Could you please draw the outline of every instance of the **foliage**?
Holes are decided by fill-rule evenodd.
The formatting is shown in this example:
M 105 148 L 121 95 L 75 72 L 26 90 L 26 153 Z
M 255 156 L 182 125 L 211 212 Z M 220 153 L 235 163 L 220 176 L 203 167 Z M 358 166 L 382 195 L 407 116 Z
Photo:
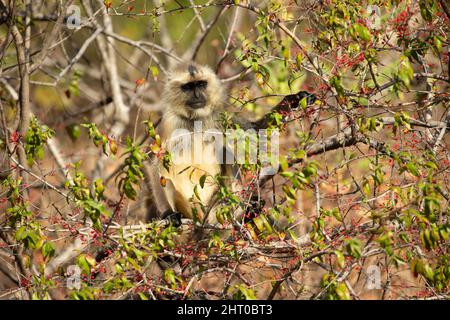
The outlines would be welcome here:
M 1 37 L 14 40 L 1 46 L 0 154 L 0 250 L 16 270 L 7 275 L 23 293 L 20 298 L 40 299 L 67 298 L 79 300 L 116 298 L 139 299 L 319 299 L 344 300 L 364 298 L 389 299 L 405 298 L 448 299 L 450 287 L 449 130 L 450 125 L 449 66 L 449 7 L 447 1 L 433 0 L 407 1 L 366 1 L 344 0 L 310 1 L 231 1 L 209 4 L 204 1 L 172 1 L 154 6 L 145 1 L 117 1 L 85 7 L 89 2 L 75 1 L 87 24 L 74 29 L 57 22 L 50 28 L 38 17 L 53 17 L 63 2 L 39 1 L 29 26 L 24 25 L 27 1 L 17 2 L 9 23 L 0 26 Z M 257 163 L 250 162 L 251 142 L 237 146 L 246 151 L 245 162 L 237 165 L 241 180 L 236 192 L 225 176 L 200 174 L 191 201 L 194 220 L 183 219 L 182 227 L 176 229 L 165 219 L 146 220 L 152 201 L 147 198 L 148 186 L 145 168 L 149 161 L 158 161 L 168 170 L 174 163 L 161 138 L 157 125 L 160 94 L 170 65 L 184 55 L 213 66 L 228 87 L 230 96 L 220 124 L 240 136 L 247 134 L 231 115 L 236 112 L 250 119 L 266 119 L 270 131 L 280 131 L 279 169 L 272 175 L 261 175 L 264 160 L 260 154 Z M 211 183 L 216 185 L 217 225 L 208 225 L 197 218 L 210 209 L 197 206 L 202 190 Z M 306 98 L 296 100 L 295 105 L 279 103 L 300 91 L 315 93 L 317 101 L 309 105 Z M 68 265 L 80 271 L 79 287 L 68 287 Z M 17 37 L 31 34 L 30 44 Z M 0 281 L 10 268 L 0 268 Z M 272 106 L 279 106 L 278 112 L 265 113 Z M 169 182 L 161 178 L 162 187 Z

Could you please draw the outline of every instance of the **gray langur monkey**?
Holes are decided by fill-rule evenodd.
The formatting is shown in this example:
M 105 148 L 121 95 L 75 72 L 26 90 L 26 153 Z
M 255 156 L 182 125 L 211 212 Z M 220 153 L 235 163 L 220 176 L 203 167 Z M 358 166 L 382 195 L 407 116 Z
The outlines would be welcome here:
M 149 211 L 149 217 L 167 218 L 176 226 L 181 225 L 181 217 L 193 219 L 193 207 L 198 214 L 197 218 L 201 221 L 211 223 L 216 223 L 216 215 L 212 209 L 214 196 L 217 192 L 217 184 L 213 181 L 216 175 L 234 176 L 233 166 L 229 164 L 224 165 L 224 159 L 217 159 L 217 147 L 215 140 L 223 131 L 220 115 L 226 105 L 226 90 L 218 77 L 209 67 L 196 64 L 192 62 L 180 64 L 170 74 L 164 88 L 162 96 L 162 117 L 157 128 L 163 146 L 170 152 L 177 153 L 179 159 L 175 160 L 167 171 L 157 158 L 153 157 L 147 171 L 151 190 L 152 205 Z M 312 104 L 316 100 L 315 95 L 302 91 L 297 94 L 288 96 L 270 111 L 277 112 L 286 111 L 296 108 L 301 99 L 307 98 L 307 104 Z M 237 123 L 245 130 L 249 128 L 262 129 L 267 127 L 269 119 L 268 114 L 260 120 L 253 122 L 235 117 L 233 121 Z M 203 134 L 209 132 L 208 138 L 202 140 L 199 150 L 196 145 L 198 125 Z M 194 189 L 203 178 L 202 186 L 195 194 Z M 203 209 L 208 208 L 205 217 Z

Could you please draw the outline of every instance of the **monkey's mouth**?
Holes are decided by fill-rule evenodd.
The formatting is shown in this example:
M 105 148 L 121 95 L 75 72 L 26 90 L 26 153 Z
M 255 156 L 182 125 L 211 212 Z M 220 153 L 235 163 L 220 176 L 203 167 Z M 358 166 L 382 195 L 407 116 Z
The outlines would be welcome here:
M 185 104 L 190 108 L 194 109 L 198 109 L 202 108 L 206 106 L 206 101 L 200 100 L 201 101 L 198 100 L 194 101 L 189 101 Z

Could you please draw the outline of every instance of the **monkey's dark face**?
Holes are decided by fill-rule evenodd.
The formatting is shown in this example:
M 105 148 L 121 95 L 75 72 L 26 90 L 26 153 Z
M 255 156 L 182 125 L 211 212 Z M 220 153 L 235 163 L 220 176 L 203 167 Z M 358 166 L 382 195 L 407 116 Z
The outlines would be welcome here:
M 199 109 L 205 107 L 207 104 L 207 93 L 206 91 L 208 83 L 204 80 L 199 80 L 193 81 L 181 85 L 181 90 L 186 96 L 186 106 L 193 109 Z
M 163 94 L 163 102 L 170 112 L 168 114 L 174 114 L 181 117 L 193 120 L 208 117 L 214 112 L 221 108 L 225 100 L 225 89 L 217 75 L 208 67 L 199 65 L 192 63 L 187 64 L 182 64 L 172 71 L 166 84 Z

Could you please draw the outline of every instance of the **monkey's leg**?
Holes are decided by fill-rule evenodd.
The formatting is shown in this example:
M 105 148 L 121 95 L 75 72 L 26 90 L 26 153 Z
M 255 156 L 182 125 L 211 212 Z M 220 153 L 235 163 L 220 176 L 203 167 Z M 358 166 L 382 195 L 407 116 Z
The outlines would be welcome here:
M 161 179 L 158 160 L 154 158 L 149 166 L 145 166 L 145 170 L 144 170 L 150 185 L 152 196 L 152 203 L 149 211 L 148 218 L 158 217 L 163 219 L 167 219 L 171 221 L 173 225 L 177 227 L 181 225 L 181 214 L 175 211 L 175 189 L 172 182 L 169 180 L 166 181 L 166 185 L 164 188 L 161 184 Z

